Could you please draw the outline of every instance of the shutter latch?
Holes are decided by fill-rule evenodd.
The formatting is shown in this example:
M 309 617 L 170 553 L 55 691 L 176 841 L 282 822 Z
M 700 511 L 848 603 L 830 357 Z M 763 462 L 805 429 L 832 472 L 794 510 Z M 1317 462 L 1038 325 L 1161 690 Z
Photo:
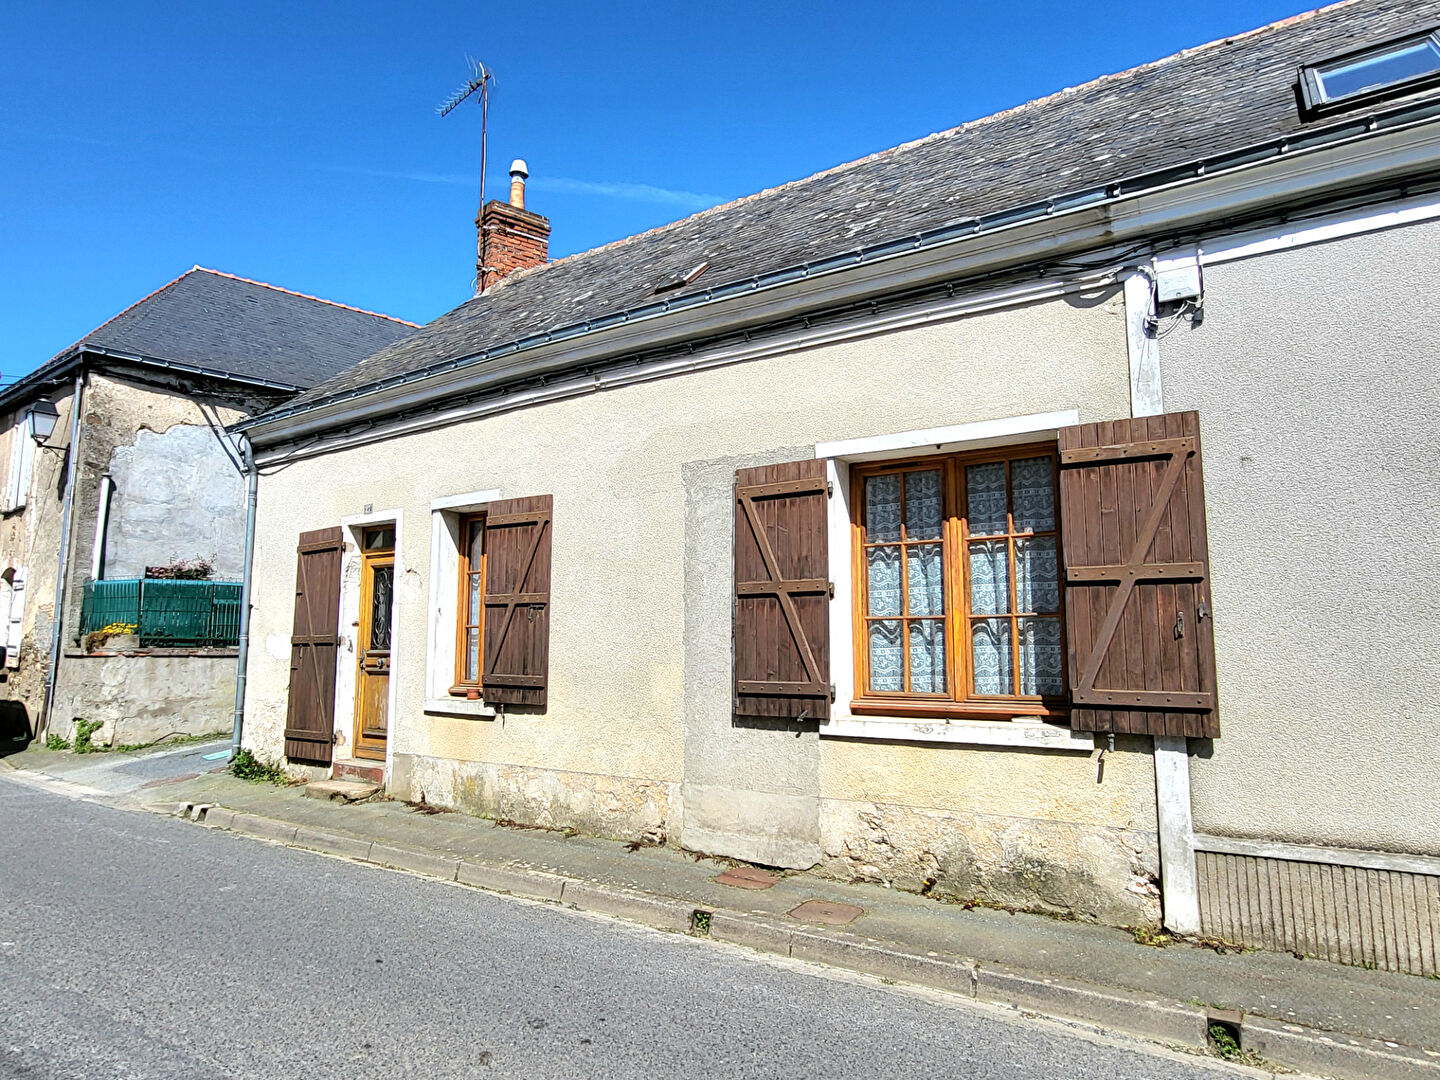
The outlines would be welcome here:
M 1196 615 L 1198 620 L 1196 621 L 1205 619 L 1208 615 L 1208 611 L 1206 605 L 1202 602 L 1197 605 Z
M 1179 640 L 1183 638 L 1185 633 L 1183 611 L 1177 611 L 1176 619 L 1173 630 L 1175 639 Z

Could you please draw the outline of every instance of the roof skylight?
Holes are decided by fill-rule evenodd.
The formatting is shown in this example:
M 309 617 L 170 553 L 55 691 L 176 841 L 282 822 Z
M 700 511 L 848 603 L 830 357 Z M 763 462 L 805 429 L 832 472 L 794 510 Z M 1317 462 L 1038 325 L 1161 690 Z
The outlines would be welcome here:
M 1313 114 L 1335 110 L 1379 98 L 1407 92 L 1440 80 L 1440 31 L 1432 31 L 1341 56 L 1321 63 L 1301 68 L 1301 86 L 1306 111 Z

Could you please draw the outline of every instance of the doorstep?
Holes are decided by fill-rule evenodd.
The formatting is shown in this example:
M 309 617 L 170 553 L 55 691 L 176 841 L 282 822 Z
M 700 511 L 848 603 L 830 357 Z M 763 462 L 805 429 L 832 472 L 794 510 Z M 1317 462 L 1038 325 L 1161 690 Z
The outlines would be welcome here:
M 337 759 L 332 762 L 331 778 L 336 780 L 359 781 L 384 786 L 385 765 L 383 761 L 364 759 Z

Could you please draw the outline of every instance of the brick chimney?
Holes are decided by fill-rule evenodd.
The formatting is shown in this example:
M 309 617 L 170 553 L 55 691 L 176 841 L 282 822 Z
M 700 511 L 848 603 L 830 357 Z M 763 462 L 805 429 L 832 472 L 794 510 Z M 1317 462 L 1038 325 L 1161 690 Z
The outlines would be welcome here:
M 512 164 L 509 202 L 491 200 L 484 205 L 477 220 L 478 240 L 477 285 L 480 293 L 514 271 L 542 265 L 548 261 L 548 242 L 550 227 L 549 219 L 524 209 L 525 182 L 528 172 L 525 161 L 517 159 Z

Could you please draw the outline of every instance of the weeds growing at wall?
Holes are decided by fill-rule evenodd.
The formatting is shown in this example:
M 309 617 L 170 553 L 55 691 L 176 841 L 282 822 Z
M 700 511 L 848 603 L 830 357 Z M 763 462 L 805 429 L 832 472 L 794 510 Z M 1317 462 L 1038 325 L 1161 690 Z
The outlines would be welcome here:
M 91 736 L 103 726 L 101 721 L 91 721 L 76 717 L 74 725 L 73 753 L 84 754 L 95 752 L 104 748 L 93 745 L 91 741 Z
M 45 744 L 46 749 L 53 751 L 70 750 L 70 742 L 58 734 L 51 734 L 47 736 Z
M 254 756 L 250 750 L 242 748 L 236 754 L 230 764 L 231 773 L 240 779 L 256 782 L 265 782 L 284 785 L 288 783 L 288 778 L 278 764 L 264 762 Z

